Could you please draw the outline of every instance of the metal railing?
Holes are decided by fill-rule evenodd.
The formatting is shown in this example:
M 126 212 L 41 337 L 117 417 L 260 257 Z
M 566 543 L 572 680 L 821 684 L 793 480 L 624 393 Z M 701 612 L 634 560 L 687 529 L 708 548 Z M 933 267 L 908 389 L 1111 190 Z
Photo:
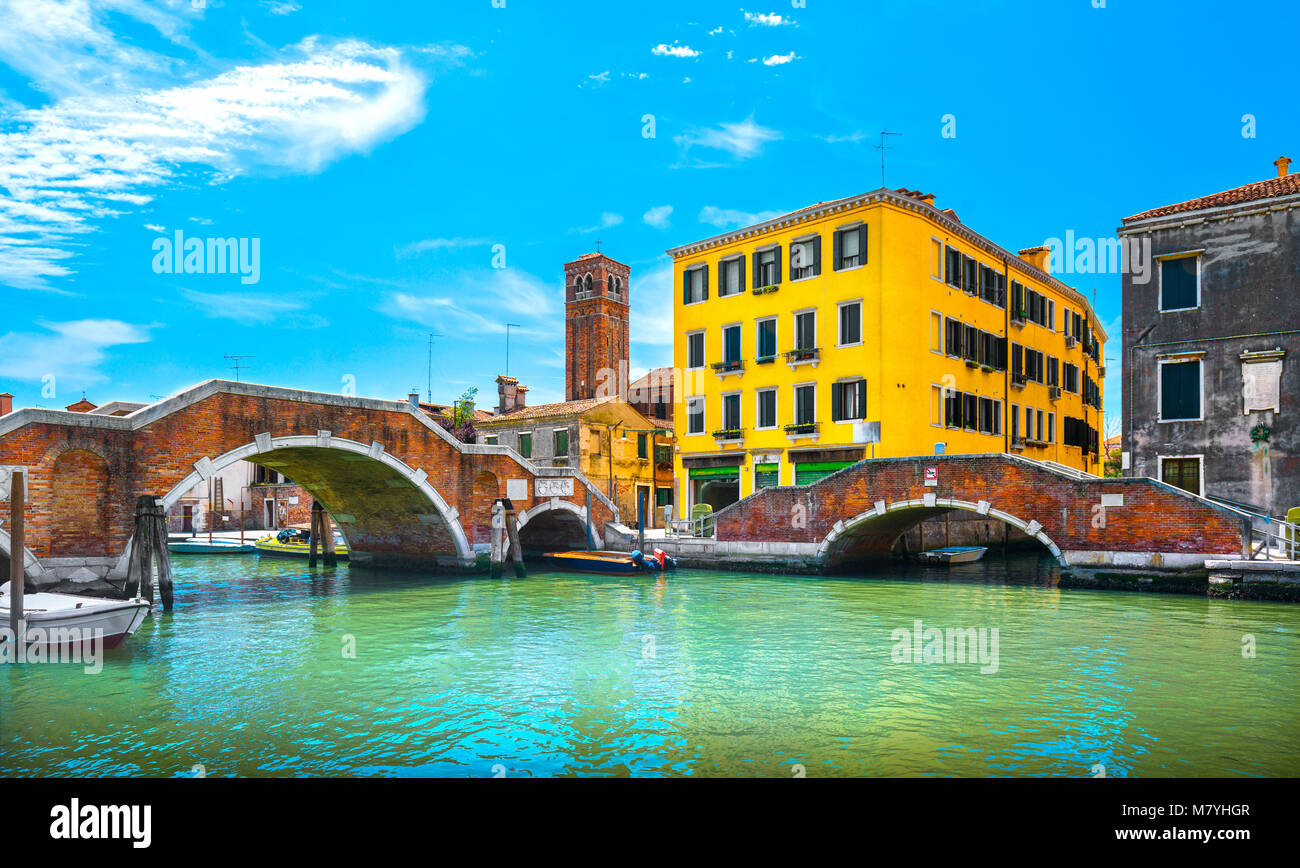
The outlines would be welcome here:
M 1276 519 L 1267 515 L 1252 517 L 1251 560 L 1295 560 L 1300 548 L 1300 525 Z

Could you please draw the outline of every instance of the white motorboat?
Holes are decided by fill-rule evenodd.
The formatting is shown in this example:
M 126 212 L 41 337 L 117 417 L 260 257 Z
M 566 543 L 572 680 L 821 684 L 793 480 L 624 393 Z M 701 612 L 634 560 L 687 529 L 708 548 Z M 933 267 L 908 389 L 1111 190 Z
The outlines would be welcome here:
M 27 630 L 26 637 L 28 644 L 55 645 L 86 644 L 101 640 L 105 649 L 115 648 L 138 629 L 150 612 L 152 603 L 142 598 L 119 600 L 52 593 L 24 593 L 23 598 L 24 618 Z M 8 628 L 10 615 L 10 583 L 0 584 L 0 627 Z M 5 636 L 0 633 L 0 641 L 5 641 Z
M 237 554 L 256 553 L 257 549 L 254 541 L 242 542 L 237 539 L 215 537 L 211 539 L 204 537 L 191 537 L 184 540 L 172 540 L 168 542 L 169 552 L 183 554 Z
M 954 546 L 945 548 L 921 552 L 917 556 L 920 560 L 930 563 L 936 563 L 946 565 L 978 562 L 987 551 L 987 547 L 969 546 Z

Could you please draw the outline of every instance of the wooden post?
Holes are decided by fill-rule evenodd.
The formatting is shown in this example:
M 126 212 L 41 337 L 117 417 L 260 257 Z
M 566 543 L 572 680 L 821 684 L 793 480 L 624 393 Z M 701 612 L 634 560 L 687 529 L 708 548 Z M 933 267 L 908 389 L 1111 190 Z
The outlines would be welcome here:
M 645 510 L 648 504 L 643 502 L 640 491 L 634 488 L 636 492 L 636 501 L 638 517 L 638 550 L 644 552 L 645 542 Z
M 25 642 L 24 596 L 25 560 L 25 528 L 24 524 L 25 480 L 25 472 L 16 470 L 12 473 L 10 496 L 11 501 L 10 524 L 10 626 L 16 647 L 20 650 Z
M 491 579 L 500 579 L 505 556 L 503 541 L 505 528 L 504 513 L 504 508 L 499 500 L 492 507 L 491 518 L 490 561 Z
M 321 515 L 322 509 L 319 503 L 314 500 L 311 515 L 309 557 L 309 567 L 314 569 L 317 565 L 318 555 L 318 548 L 320 544 L 321 538 L 320 528 L 321 524 Z
M 167 544 L 166 515 L 162 500 L 155 497 L 150 508 L 150 532 L 153 539 L 153 546 L 158 562 L 158 589 L 164 611 L 173 611 L 173 580 Z
M 329 514 L 321 507 L 321 535 L 324 566 L 328 568 L 336 567 L 338 562 L 334 542 L 334 535 Z
M 240 539 L 241 549 L 245 542 L 245 508 L 242 501 L 242 492 L 241 494 L 240 519 Z
M 158 497 L 152 495 L 142 495 L 137 497 L 133 546 L 127 585 L 127 595 L 133 597 L 137 596 L 153 602 L 153 569 L 155 538 L 154 521 Z
M 507 498 L 502 501 L 504 508 L 504 520 L 508 543 L 506 558 L 513 561 L 516 578 L 526 578 L 526 571 L 518 529 L 518 522 L 512 501 Z
M 588 488 L 586 492 L 585 515 L 585 527 L 587 546 L 588 551 L 595 550 L 592 539 L 591 513 L 592 503 L 591 491 Z

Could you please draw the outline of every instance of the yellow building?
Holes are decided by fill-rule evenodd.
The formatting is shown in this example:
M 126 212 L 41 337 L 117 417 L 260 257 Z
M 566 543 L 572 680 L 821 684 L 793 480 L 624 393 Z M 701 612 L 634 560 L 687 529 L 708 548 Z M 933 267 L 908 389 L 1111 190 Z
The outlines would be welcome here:
M 833 201 L 671 250 L 676 278 L 674 365 L 681 371 L 674 468 L 682 516 L 696 503 L 709 502 L 715 509 L 766 486 L 808 483 L 865 457 L 1012 452 L 1098 474 L 1105 334 L 1084 296 L 1047 273 L 1048 247 L 1032 248 L 1013 255 L 965 226 L 951 210 L 936 210 L 932 194 L 884 190 Z

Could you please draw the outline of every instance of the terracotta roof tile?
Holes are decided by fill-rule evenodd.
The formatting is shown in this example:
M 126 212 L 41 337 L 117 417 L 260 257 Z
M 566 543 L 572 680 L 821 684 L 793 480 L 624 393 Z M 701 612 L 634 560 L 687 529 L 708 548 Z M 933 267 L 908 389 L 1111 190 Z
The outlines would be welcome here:
M 508 425 L 523 421 L 579 415 L 607 402 L 614 401 L 614 397 L 606 397 L 562 402 L 532 406 L 505 414 L 499 414 L 478 423 L 479 427 L 494 427 L 498 425 Z
M 1292 173 L 1284 177 L 1277 177 L 1171 205 L 1164 206 L 1139 213 L 1125 218 L 1122 222 L 1126 223 L 1174 214 L 1235 205 L 1277 197 L 1300 194 L 1300 173 Z

